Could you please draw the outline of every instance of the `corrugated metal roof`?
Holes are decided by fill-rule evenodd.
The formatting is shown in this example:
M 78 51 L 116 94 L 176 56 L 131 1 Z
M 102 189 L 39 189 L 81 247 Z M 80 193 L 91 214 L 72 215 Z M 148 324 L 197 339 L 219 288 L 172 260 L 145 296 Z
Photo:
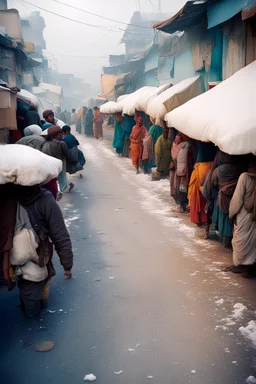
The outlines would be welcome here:
M 177 14 L 170 18 L 162 22 L 154 24 L 153 27 L 167 33 L 173 33 L 177 31 L 186 31 L 197 25 L 201 24 L 207 17 L 206 12 L 208 6 L 213 3 L 214 3 L 220 0 L 200 0 L 198 1 L 187 1 L 186 3 L 180 10 Z

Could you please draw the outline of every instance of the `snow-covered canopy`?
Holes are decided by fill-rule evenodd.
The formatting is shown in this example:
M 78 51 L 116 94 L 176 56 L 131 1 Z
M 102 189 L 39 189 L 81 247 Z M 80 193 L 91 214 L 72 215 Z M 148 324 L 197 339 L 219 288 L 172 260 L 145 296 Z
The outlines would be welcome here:
M 119 103 L 122 108 L 123 113 L 131 116 L 135 115 L 136 105 L 137 101 L 142 97 L 149 91 L 153 89 L 156 89 L 156 87 L 153 87 L 145 86 L 130 94 L 125 98 L 120 101 Z
M 155 98 L 166 90 L 170 88 L 173 85 L 170 83 L 166 84 L 165 84 L 156 88 L 155 87 L 151 87 L 153 88 L 147 92 L 137 99 L 136 106 L 135 105 L 136 110 L 144 112 L 146 112 L 148 106 Z
M 221 150 L 229 154 L 241 155 L 256 151 L 256 110 L 254 101 L 255 97 L 256 60 L 253 63 L 235 73 L 235 74 L 212 89 L 188 102 L 182 106 L 167 114 L 165 118 L 169 126 L 174 127 L 192 138 L 202 141 L 210 141 L 217 145 Z
M 62 169 L 62 163 L 59 159 L 46 155 L 40 151 L 24 145 L 10 144 L 5 145 L 0 145 L 0 184 L 12 183 L 26 186 L 30 186 L 40 184 L 45 184 L 58 176 Z
M 171 87 L 166 90 L 152 100 L 148 105 L 146 113 L 150 116 L 155 119 L 158 124 L 163 120 L 166 113 L 171 111 L 181 105 L 185 103 L 189 100 L 199 95 L 203 92 L 200 76 L 196 76 L 182 81 Z
M 20 92 L 17 93 L 17 98 L 23 101 L 28 104 L 35 106 L 37 109 L 39 106 L 39 102 L 38 98 L 28 91 L 23 89 L 21 89 Z

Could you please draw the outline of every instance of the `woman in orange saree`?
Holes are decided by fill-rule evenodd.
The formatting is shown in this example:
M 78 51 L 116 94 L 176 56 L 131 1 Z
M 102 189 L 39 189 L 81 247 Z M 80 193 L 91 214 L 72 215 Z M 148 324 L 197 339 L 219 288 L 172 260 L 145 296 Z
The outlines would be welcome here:
M 143 121 L 141 117 L 137 117 L 136 124 L 133 128 L 132 132 L 130 136 L 130 149 L 132 161 L 132 165 L 136 167 L 136 172 L 138 175 L 139 171 L 139 162 L 142 157 L 143 147 L 143 140 L 145 137 L 147 133 L 147 129 L 143 126 Z

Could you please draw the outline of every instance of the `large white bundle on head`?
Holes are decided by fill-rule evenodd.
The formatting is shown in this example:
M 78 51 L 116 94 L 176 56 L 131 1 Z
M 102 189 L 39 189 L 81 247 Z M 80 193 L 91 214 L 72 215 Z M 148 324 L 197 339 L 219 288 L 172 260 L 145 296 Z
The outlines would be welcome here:
M 128 115 L 133 116 L 135 115 L 136 105 L 136 104 L 140 97 L 141 97 L 149 91 L 149 90 L 156 89 L 156 87 L 152 87 L 147 86 L 143 87 L 129 95 L 125 98 L 120 101 L 120 105 L 122 106 L 123 113 Z
M 139 97 L 137 101 L 135 106 L 136 110 L 144 112 L 146 112 L 148 106 L 155 98 L 166 90 L 170 88 L 173 85 L 170 83 L 166 84 L 165 84 L 156 88 L 153 88 L 144 94 Z
M 102 105 L 100 108 L 101 113 L 106 114 L 114 114 L 119 112 L 118 108 L 118 104 L 115 102 L 111 101 L 109 102 L 108 102 Z
M 31 186 L 39 184 L 45 184 L 54 178 L 58 176 L 62 169 L 62 163 L 60 160 L 56 159 L 28 146 L 12 144 L 5 145 L 0 145 L 0 184 L 12 183 L 27 186 Z
M 164 119 L 165 114 L 185 103 L 192 98 L 200 95 L 203 91 L 200 76 L 196 76 L 182 81 L 174 85 L 163 92 L 151 101 L 148 105 L 146 113 L 153 118 L 158 122 Z
M 250 153 L 256 151 L 256 109 L 254 103 L 255 98 L 256 60 L 253 63 L 235 73 L 235 74 L 212 89 L 197 97 L 171 112 L 167 114 L 165 118 L 169 126 L 172 126 L 192 138 L 202 141 L 211 141 L 223 151 L 231 155 L 240 155 Z

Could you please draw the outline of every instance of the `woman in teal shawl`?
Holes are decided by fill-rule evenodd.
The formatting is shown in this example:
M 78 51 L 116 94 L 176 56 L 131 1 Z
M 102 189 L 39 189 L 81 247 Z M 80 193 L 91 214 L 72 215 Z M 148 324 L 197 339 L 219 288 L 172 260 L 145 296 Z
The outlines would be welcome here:
M 130 116 L 126 114 L 124 114 L 124 141 L 123 152 L 123 156 L 129 158 L 130 152 L 129 147 L 130 149 L 130 136 L 133 128 L 135 124 L 135 121 L 134 116 Z
M 85 119 L 85 134 L 88 136 L 93 136 L 93 121 L 94 117 L 93 114 L 92 109 L 90 109 L 86 112 Z
M 154 144 L 155 145 L 159 137 L 163 134 L 163 130 L 161 126 L 154 124 L 153 120 L 151 118 L 151 120 L 153 124 L 150 128 L 148 133 L 152 136 Z
M 116 116 L 116 122 L 115 126 L 114 137 L 112 146 L 116 149 L 116 153 L 120 156 L 122 156 L 123 152 L 124 140 L 123 118 L 121 113 L 117 113 Z

